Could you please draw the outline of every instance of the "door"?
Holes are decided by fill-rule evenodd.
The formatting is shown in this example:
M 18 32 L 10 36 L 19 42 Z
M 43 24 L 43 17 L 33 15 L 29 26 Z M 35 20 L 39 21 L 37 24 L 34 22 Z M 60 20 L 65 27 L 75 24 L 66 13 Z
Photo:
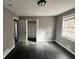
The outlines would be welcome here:
M 18 38 L 17 35 L 18 37 L 17 33 L 17 29 L 18 25 L 17 27 L 18 21 L 16 20 L 14 20 L 14 34 L 15 42 L 15 46 L 18 42 Z
M 36 42 L 36 21 L 34 20 L 32 21 L 28 21 L 28 40 L 31 41 Z

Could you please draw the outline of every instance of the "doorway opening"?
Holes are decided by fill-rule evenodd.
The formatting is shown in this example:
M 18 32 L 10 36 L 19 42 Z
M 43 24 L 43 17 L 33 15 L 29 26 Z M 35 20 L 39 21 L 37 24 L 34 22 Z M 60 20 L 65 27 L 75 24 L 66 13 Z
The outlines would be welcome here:
M 18 21 L 19 19 L 15 17 L 13 17 L 14 23 L 14 30 L 13 35 L 14 33 L 14 37 L 15 47 L 18 42 L 19 42 L 18 37 Z
M 27 36 L 26 34 L 27 38 L 28 41 L 36 42 L 37 40 L 37 20 L 26 20 L 27 22 L 26 26 L 27 24 L 27 30 L 26 28 Z

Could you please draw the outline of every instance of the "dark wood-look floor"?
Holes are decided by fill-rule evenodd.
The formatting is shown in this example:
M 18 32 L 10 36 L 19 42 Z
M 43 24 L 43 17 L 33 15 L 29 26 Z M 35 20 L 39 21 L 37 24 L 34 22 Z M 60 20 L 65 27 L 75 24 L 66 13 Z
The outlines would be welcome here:
M 8 54 L 8 56 L 4 59 L 75 59 L 75 56 L 70 53 L 69 52 L 65 50 L 61 47 L 55 43 L 50 43 L 42 42 L 36 43 L 28 42 L 30 43 L 26 45 L 25 43 L 19 42 L 21 43 L 17 44 L 17 46 L 12 50 L 10 54 Z

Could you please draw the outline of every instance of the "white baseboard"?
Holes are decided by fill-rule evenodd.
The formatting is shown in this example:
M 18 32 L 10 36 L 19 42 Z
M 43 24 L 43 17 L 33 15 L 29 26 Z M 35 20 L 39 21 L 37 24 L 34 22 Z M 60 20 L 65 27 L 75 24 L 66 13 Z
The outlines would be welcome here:
M 3 58 L 5 58 L 12 50 L 15 46 L 14 44 L 13 47 L 11 49 L 7 48 L 3 53 Z
M 37 42 L 51 42 L 55 40 L 53 40 L 37 40 Z
M 76 54 L 73 52 L 62 44 L 56 40 L 54 41 L 56 42 L 64 48 L 70 52 L 74 55 Z

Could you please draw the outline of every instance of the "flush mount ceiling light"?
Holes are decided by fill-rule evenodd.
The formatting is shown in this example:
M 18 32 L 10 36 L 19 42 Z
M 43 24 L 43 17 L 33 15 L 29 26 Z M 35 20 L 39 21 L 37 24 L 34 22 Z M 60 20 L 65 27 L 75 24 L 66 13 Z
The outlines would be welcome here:
M 38 6 L 44 6 L 46 4 L 46 0 L 39 0 L 38 2 Z

